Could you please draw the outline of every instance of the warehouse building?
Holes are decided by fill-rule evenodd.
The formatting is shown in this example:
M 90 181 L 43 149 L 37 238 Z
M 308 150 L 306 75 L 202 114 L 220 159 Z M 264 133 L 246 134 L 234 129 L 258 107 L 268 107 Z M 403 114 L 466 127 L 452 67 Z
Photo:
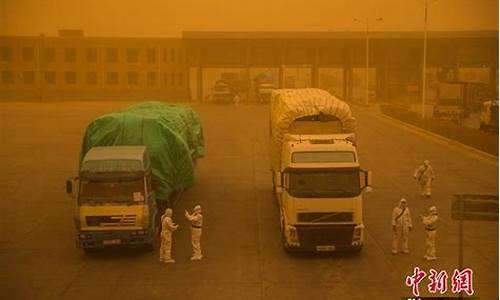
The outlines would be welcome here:
M 0 98 L 5 99 L 20 99 L 45 101 L 54 100 L 146 99 L 211 101 L 215 82 L 225 78 L 237 78 L 237 92 L 244 101 L 256 101 L 255 79 L 264 75 L 271 80 L 274 86 L 287 88 L 320 87 L 346 100 L 360 100 L 365 98 L 366 72 L 366 33 L 359 32 L 183 32 L 182 38 L 121 38 L 87 37 L 79 30 L 60 30 L 58 37 L 22 37 L 6 36 L 0 37 Z M 466 32 L 429 32 L 427 60 L 427 98 L 436 98 L 436 86 L 438 82 L 453 80 L 481 83 L 489 91 L 498 92 L 498 31 L 470 31 Z M 382 100 L 386 101 L 413 102 L 421 98 L 423 33 L 419 32 L 374 32 L 369 34 L 368 81 L 370 101 Z

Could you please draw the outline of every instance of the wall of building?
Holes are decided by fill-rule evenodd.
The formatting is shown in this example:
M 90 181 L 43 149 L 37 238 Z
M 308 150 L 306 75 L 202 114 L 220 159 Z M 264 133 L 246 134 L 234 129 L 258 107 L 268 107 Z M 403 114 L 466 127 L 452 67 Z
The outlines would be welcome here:
M 4 99 L 53 100 L 80 99 L 84 100 L 103 99 L 142 99 L 146 98 L 184 100 L 188 98 L 188 76 L 185 52 L 180 39 L 137 39 L 115 38 L 57 37 L 1 37 L 0 42 L 0 97 Z
M 40 37 L 0 37 L 0 99 L 42 101 L 76 99 L 87 100 L 114 99 L 205 100 L 209 98 L 214 84 L 219 78 L 233 72 L 241 79 L 238 87 L 244 101 L 256 101 L 255 83 L 256 77 L 267 74 L 277 87 L 321 87 L 344 99 L 362 100 L 365 96 L 366 39 L 364 33 L 317 33 L 313 34 L 297 33 L 276 34 L 272 33 L 251 34 L 247 33 L 232 33 L 228 36 L 209 32 L 205 33 L 189 33 L 178 39 L 170 38 L 96 38 L 80 36 Z M 431 100 L 435 95 L 435 88 L 440 81 L 451 80 L 480 81 L 492 90 L 498 91 L 498 33 L 471 32 L 461 33 L 452 32 L 430 35 L 428 42 L 427 71 L 427 95 Z M 422 35 L 417 33 L 372 33 L 369 43 L 369 70 L 368 83 L 370 100 L 384 100 L 404 102 L 418 101 L 421 96 L 422 74 Z

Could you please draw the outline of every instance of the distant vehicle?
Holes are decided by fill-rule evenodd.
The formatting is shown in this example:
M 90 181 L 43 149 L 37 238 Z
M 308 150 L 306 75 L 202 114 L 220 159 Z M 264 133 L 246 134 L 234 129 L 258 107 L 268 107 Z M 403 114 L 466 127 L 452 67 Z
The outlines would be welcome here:
M 257 94 L 259 99 L 259 103 L 260 102 L 266 103 L 264 102 L 269 102 L 271 97 L 272 92 L 275 88 L 275 86 L 271 83 L 260 83 L 257 88 Z
M 259 101 L 260 102 L 265 103 L 270 101 L 272 91 L 276 88 L 273 82 L 273 79 L 271 75 L 267 73 L 260 73 L 254 78 L 254 82 L 255 94 Z
M 225 72 L 220 75 L 220 79 L 216 81 L 212 89 L 212 101 L 217 102 L 232 102 L 236 94 L 239 93 L 239 77 L 238 73 L 229 72 Z
M 440 83 L 438 87 L 438 93 L 437 102 L 434 107 L 434 116 L 441 119 L 450 120 L 459 123 L 463 117 L 467 116 L 471 112 L 478 111 L 481 106 L 481 98 L 483 100 L 488 91 L 487 86 L 483 83 L 459 81 L 450 81 L 448 82 Z
M 464 92 L 463 85 L 459 84 L 451 83 L 440 83 L 439 85 L 437 102 L 434 107 L 433 112 L 434 116 L 438 118 L 452 121 L 459 122 L 464 113 L 463 106 L 464 96 Z
M 234 93 L 231 89 L 230 84 L 219 79 L 214 85 L 212 93 L 212 101 L 217 102 L 232 102 L 235 94 Z
M 491 131 L 498 132 L 499 128 L 499 103 L 498 99 L 493 101 L 485 101 L 482 107 L 480 117 L 480 129 L 484 131 Z
M 280 222 L 283 246 L 286 251 L 361 251 L 364 238 L 363 209 L 363 191 L 371 185 L 371 172 L 360 168 L 358 152 L 354 141 L 355 137 L 356 122 L 348 105 L 323 90 L 315 89 L 275 89 L 271 97 L 271 126 L 270 138 L 273 187 L 280 211 Z

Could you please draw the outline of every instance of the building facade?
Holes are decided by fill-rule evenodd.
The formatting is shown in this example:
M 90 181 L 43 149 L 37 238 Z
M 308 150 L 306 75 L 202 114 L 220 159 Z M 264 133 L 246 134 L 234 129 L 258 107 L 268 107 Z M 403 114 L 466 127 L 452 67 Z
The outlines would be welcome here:
M 101 99 L 172 99 L 187 98 L 187 71 L 184 50 L 180 39 L 104 38 L 69 37 L 0 37 L 0 95 L 2 99 L 55 100 L 80 99 L 84 100 Z
M 366 35 L 362 32 L 305 32 L 301 33 L 269 32 L 184 32 L 181 38 L 101 38 L 62 34 L 57 37 L 20 37 L 6 36 L 0 37 L 0 99 L 15 100 L 37 100 L 42 101 L 79 99 L 83 100 L 122 99 L 146 100 L 151 99 L 179 101 L 189 100 L 210 101 L 214 85 L 220 79 L 226 77 L 239 78 L 238 92 L 244 101 L 256 101 L 255 84 L 256 78 L 264 75 L 272 81 L 274 86 L 284 88 L 317 87 L 325 89 L 343 99 L 364 99 L 366 80 Z M 498 93 L 498 32 L 430 32 L 428 36 L 427 75 L 427 98 L 436 98 L 436 83 L 450 80 L 468 81 L 482 83 L 487 89 Z M 423 34 L 419 32 L 374 32 L 369 35 L 369 57 L 368 77 L 369 97 L 371 101 L 378 100 L 406 102 L 418 101 L 421 95 Z

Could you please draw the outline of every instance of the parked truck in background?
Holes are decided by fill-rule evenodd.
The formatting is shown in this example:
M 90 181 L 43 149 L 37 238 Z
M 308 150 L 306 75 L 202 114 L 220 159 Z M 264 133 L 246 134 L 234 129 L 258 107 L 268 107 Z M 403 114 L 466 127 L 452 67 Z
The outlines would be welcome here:
M 498 99 L 496 100 L 492 100 L 483 102 L 481 109 L 480 116 L 480 129 L 484 131 L 489 131 L 498 132 L 499 124 L 499 103 Z
M 113 245 L 126 245 L 143 244 L 152 247 L 158 232 L 159 217 L 167 207 L 172 207 L 180 192 L 194 183 L 194 161 L 204 155 L 203 131 L 199 119 L 191 108 L 177 105 L 169 105 L 156 102 L 147 102 L 130 107 L 125 110 L 100 117 L 91 122 L 87 128 L 81 147 L 79 173 L 77 178 L 68 180 L 66 184 L 67 192 L 76 198 L 74 219 L 76 230 L 76 245 L 85 250 Z M 76 188 L 72 189 L 75 182 Z
M 449 120 L 458 123 L 460 123 L 464 117 L 467 117 L 470 113 L 479 111 L 485 98 L 489 96 L 491 92 L 486 84 L 478 82 L 458 81 L 450 81 L 439 83 L 436 102 L 434 106 L 433 113 L 434 116 L 440 119 Z
M 283 246 L 287 251 L 295 250 L 302 251 L 336 251 L 347 250 L 358 251 L 362 248 L 364 237 L 364 228 L 362 212 L 362 191 L 371 185 L 371 171 L 361 170 L 355 142 L 356 121 L 348 105 L 326 92 L 318 89 L 279 89 L 273 91 L 271 99 L 271 120 L 270 127 L 272 176 L 274 191 L 280 212 L 280 221 Z

